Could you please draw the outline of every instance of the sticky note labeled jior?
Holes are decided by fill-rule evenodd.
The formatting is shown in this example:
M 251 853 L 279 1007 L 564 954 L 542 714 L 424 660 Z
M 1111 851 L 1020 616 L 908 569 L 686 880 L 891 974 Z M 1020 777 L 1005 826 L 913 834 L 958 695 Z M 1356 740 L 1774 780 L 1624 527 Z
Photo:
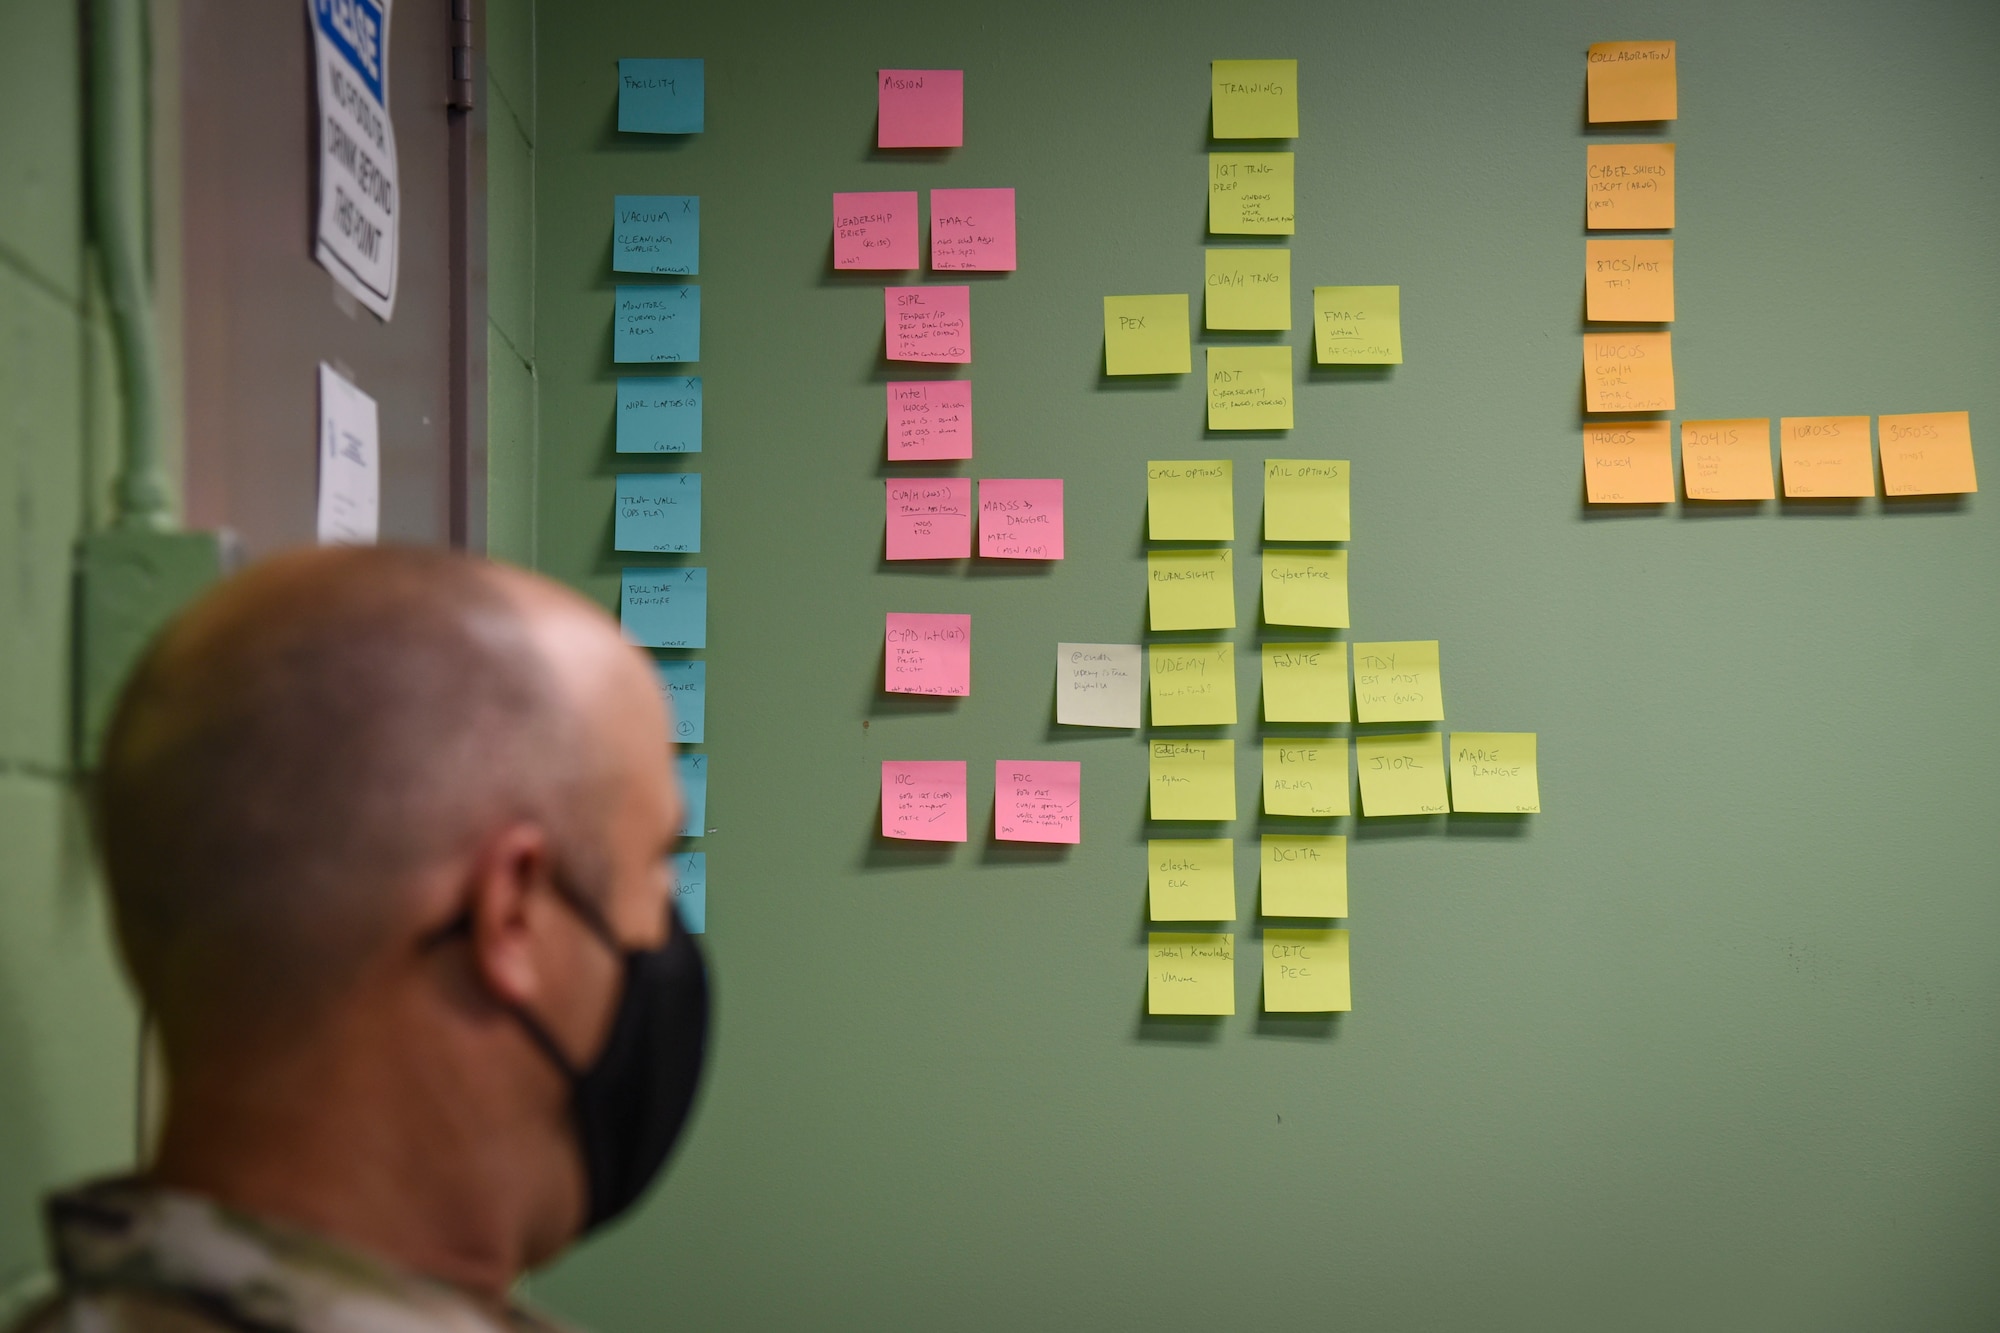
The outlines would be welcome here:
M 940 271 L 1013 271 L 1016 267 L 1016 228 L 1015 189 L 1007 188 L 933 189 L 930 194 L 931 224 L 931 268 Z
M 661 473 L 657 474 L 620 474 L 616 480 L 614 519 L 614 550 L 689 554 L 700 550 L 701 518 L 701 476 L 697 473 Z
M 1267 928 L 1264 932 L 1263 1008 L 1265 1012 L 1351 1012 L 1349 931 L 1336 928 L 1310 929 Z
M 1920 414 L 1882 415 L 1877 422 L 1885 493 L 1889 496 L 1974 493 L 1978 490 L 1967 411 Z
M 1191 343 L 1188 296 L 1184 293 L 1139 296 L 1108 296 L 1103 298 L 1104 320 L 1105 374 L 1109 376 L 1188 373 L 1191 368 Z
M 1589 46 L 1586 68 L 1588 119 L 1592 123 L 1673 120 L 1677 117 L 1676 45 L 1671 41 L 1600 42 Z
M 897 70 L 878 69 L 878 148 L 925 148 L 960 147 L 963 143 L 963 70 Z
M 1350 625 L 1348 601 L 1348 552 L 1343 549 L 1315 549 L 1281 548 L 1262 552 L 1263 581 L 1262 586 L 1263 619 L 1266 624 L 1338 628 Z
M 1234 741 L 1202 738 L 1198 740 L 1155 740 L 1149 743 L 1149 817 L 1154 820 L 1229 821 L 1236 817 Z
M 689 276 L 698 272 L 699 223 L 699 198 L 695 196 L 614 196 L 613 271 Z
M 1057 656 L 1056 719 L 1059 725 L 1136 728 L 1141 724 L 1143 649 L 1137 644 L 1058 643 Z
M 1224 1016 L 1235 1013 L 1234 978 L 1234 934 L 1212 933 L 1148 933 L 1148 1014 Z
M 1449 810 L 1441 734 L 1433 731 L 1412 734 L 1356 736 L 1355 745 L 1363 817 L 1445 814 Z
M 675 909 L 681 926 L 689 934 L 705 934 L 706 904 L 706 854 L 701 852 L 672 854 Z
M 1294 235 L 1294 154 L 1284 153 L 1209 153 L 1209 232 L 1218 235 Z
M 1207 352 L 1207 427 L 1212 430 L 1290 430 L 1293 426 L 1293 396 L 1290 348 L 1282 346 L 1208 347 Z
M 1263 716 L 1268 722 L 1347 722 L 1350 718 L 1346 643 L 1342 641 L 1293 643 L 1267 642 L 1261 645 Z
M 698 58 L 628 58 L 619 60 L 618 129 L 622 132 L 677 134 L 698 133 L 704 129 L 705 88 L 705 60 Z
M 658 660 L 654 665 L 663 695 L 670 707 L 672 715 L 673 738 L 680 743 L 703 743 L 705 738 L 706 661 L 697 660 Z
M 1268 815 L 1316 818 L 1346 816 L 1351 810 L 1347 739 L 1343 737 L 1323 738 L 1266 738 L 1263 742 L 1263 810 Z
M 946 363 L 970 363 L 971 345 L 969 288 L 965 286 L 885 287 L 885 343 L 887 360 L 895 361 Z
M 1594 230 L 1669 230 L 1675 226 L 1675 146 L 1670 143 L 1588 144 L 1587 150 L 1586 228 Z
M 622 571 L 620 617 L 625 640 L 642 647 L 669 648 L 701 648 L 706 646 L 707 569 L 680 567 L 650 568 L 628 567 Z
M 1152 550 L 1147 553 L 1149 625 L 1151 631 L 1234 628 L 1236 622 L 1233 589 L 1233 559 L 1229 548 Z
M 952 696 L 970 695 L 971 649 L 971 615 L 950 614 L 890 613 L 886 615 L 884 692 Z
M 1230 921 L 1236 917 L 1233 839 L 1154 839 L 1148 841 L 1148 891 L 1150 920 Z
M 913 191 L 835 193 L 833 197 L 833 266 L 840 270 L 906 270 L 918 267 L 918 193 Z
M 1689 500 L 1734 501 L 1771 499 L 1775 496 L 1770 455 L 1770 423 L 1768 419 L 1734 419 L 1681 422 L 1681 446 L 1684 490 Z
M 1261 839 L 1260 908 L 1262 915 L 1335 918 L 1348 916 L 1347 839 L 1340 835 L 1266 834 Z
M 1233 541 L 1233 461 L 1225 460 L 1154 460 L 1147 463 L 1148 538 L 1152 540 Z
M 1866 416 L 1782 418 L 1780 422 L 1780 456 L 1785 496 L 1796 498 L 1855 498 L 1875 495 L 1875 475 L 1870 440 L 1870 419 Z
M 967 558 L 971 556 L 973 486 L 970 478 L 936 477 L 931 478 L 890 480 L 885 484 L 886 502 L 885 558 L 892 561 Z
M 938 380 L 934 381 L 892 381 L 887 384 L 887 458 L 892 462 L 964 459 L 973 457 L 971 385 L 969 380 Z
M 1056 560 L 1064 558 L 1064 484 L 1062 479 L 1012 479 L 990 478 L 979 482 L 979 555 L 987 559 Z
M 701 450 L 702 426 L 702 378 L 698 376 L 639 376 L 618 378 L 615 447 L 619 453 L 666 453 L 697 452 Z
M 1350 537 L 1350 464 L 1344 460 L 1266 459 L 1265 463 L 1264 534 L 1266 541 L 1348 541 Z
M 613 360 L 622 363 L 657 362 L 691 362 L 700 360 L 700 286 L 690 285 L 621 285 L 615 288 L 614 339 Z
M 1357 721 L 1364 723 L 1443 720 L 1439 641 L 1396 641 L 1353 644 L 1353 665 Z
M 1075 844 L 1081 841 L 1080 762 L 999 760 L 995 766 L 995 838 L 999 841 Z
M 1313 288 L 1315 359 L 1320 364 L 1400 364 L 1404 361 L 1400 330 L 1400 286 L 1329 286 Z
M 1451 798 L 1453 811 L 1515 814 L 1540 812 L 1536 733 L 1491 733 L 1457 732 L 1449 736 Z
M 1670 424 L 1665 421 L 1641 421 L 1586 427 L 1583 433 L 1586 494 L 1590 504 L 1655 504 L 1672 502 L 1675 492 L 1671 454 Z
M 1241 60 L 1212 60 L 1212 111 L 1211 136 L 1216 139 L 1289 139 L 1298 137 L 1297 60 L 1289 59 Z
M 681 752 L 676 758 L 683 802 L 683 826 L 680 833 L 684 837 L 697 837 L 706 835 L 706 806 L 709 773 L 708 754 Z
M 1672 411 L 1675 401 L 1670 332 L 1626 331 L 1614 333 L 1585 333 L 1584 338 L 1584 381 L 1586 410 L 1593 413 Z
M 1670 322 L 1675 318 L 1673 253 L 1674 242 L 1670 239 L 1612 238 L 1586 239 L 1586 318 L 1593 321 L 1632 322 Z
M 930 841 L 966 842 L 967 838 L 967 767 L 965 761 L 884 761 L 881 772 L 881 828 L 884 838 Z
M 1205 328 L 1212 330 L 1288 330 L 1292 327 L 1290 293 L 1291 275 L 1290 250 L 1277 247 L 1210 249 L 1205 250 Z
M 1155 726 L 1232 724 L 1237 720 L 1236 689 L 1233 644 L 1225 643 L 1152 644 L 1148 653 L 1152 721 Z

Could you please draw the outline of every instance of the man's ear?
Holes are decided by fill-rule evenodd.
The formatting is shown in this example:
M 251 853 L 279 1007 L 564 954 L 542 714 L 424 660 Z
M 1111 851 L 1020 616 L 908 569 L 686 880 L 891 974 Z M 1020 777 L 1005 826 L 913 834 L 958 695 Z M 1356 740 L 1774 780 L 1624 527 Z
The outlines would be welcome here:
M 469 906 L 472 957 L 477 976 L 497 1001 L 511 1008 L 535 1008 L 547 984 L 535 944 L 541 915 L 548 910 L 553 866 L 549 837 L 540 826 L 526 822 L 508 825 L 486 841 L 469 868 Z

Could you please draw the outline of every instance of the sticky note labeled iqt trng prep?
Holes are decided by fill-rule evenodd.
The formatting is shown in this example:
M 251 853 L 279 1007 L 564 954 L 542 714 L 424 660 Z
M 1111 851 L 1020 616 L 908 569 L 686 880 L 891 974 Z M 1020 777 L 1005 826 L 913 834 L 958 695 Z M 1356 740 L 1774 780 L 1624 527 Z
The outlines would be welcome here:
M 1218 235 L 1294 235 L 1294 154 L 1286 153 L 1210 153 L 1209 158 L 1209 232 Z

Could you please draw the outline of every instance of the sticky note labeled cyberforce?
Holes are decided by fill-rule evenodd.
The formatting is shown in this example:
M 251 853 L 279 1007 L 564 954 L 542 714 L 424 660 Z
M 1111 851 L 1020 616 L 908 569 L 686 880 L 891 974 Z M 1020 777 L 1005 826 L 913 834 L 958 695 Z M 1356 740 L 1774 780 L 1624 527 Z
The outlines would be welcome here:
M 1261 644 L 1263 715 L 1268 722 L 1347 722 L 1350 718 L 1346 643 L 1336 641 L 1313 643 L 1267 643 Z
M 1188 296 L 1184 293 L 1159 295 L 1103 297 L 1104 321 L 1105 371 L 1106 376 L 1187 373 L 1191 368 L 1191 343 Z
M 948 363 L 970 363 L 971 351 L 969 286 L 944 286 L 940 287 L 885 287 L 885 342 L 888 361 Z
M 704 128 L 705 62 L 699 58 L 660 59 L 652 58 L 619 59 L 618 129 L 622 132 L 674 134 L 700 133 Z
M 833 197 L 833 266 L 840 270 L 909 270 L 919 266 L 918 236 L 919 224 L 918 194 L 914 191 L 835 193 Z
M 1873 456 L 1870 445 L 1870 418 L 1863 416 L 1782 418 L 1779 425 L 1781 467 L 1785 496 L 1795 498 L 1858 498 L 1876 494 Z
M 1294 154 L 1284 153 L 1209 153 L 1209 233 L 1219 235 L 1294 235 Z
M 1142 647 L 1135 644 L 1058 643 L 1057 652 L 1056 721 L 1062 725 L 1126 728 L 1137 728 L 1141 722 Z
M 1665 421 L 1644 421 L 1585 427 L 1583 434 L 1586 495 L 1591 504 L 1654 504 L 1672 502 L 1675 492 L 1671 454 L 1670 424 Z
M 1768 419 L 1733 419 L 1704 421 L 1682 421 L 1680 429 L 1684 491 L 1689 500 L 1741 501 L 1769 499 L 1775 496 L 1770 456 L 1770 423 Z
M 1344 460 L 1266 459 L 1265 464 L 1264 497 L 1264 537 L 1270 541 L 1348 541 L 1350 537 L 1350 464 Z
M 1234 980 L 1234 934 L 1210 933 L 1148 933 L 1148 1013 L 1156 1015 L 1192 1015 L 1227 1016 L 1235 1013 Z
M 1233 541 L 1233 464 L 1231 460 L 1154 460 L 1147 463 L 1148 539 L 1153 540 Z
M 1261 839 L 1260 910 L 1264 916 L 1347 917 L 1348 913 L 1347 839 L 1339 835 L 1266 835 Z
M 691 362 L 700 360 L 700 286 L 690 285 L 661 285 L 643 286 L 619 285 L 615 291 L 614 361 L 622 363 L 641 362 Z
M 1154 631 L 1235 627 L 1232 553 L 1228 548 L 1155 550 L 1147 552 L 1149 628 Z
M 1209 249 L 1205 251 L 1205 328 L 1212 330 L 1288 330 L 1292 327 L 1290 250 L 1276 247 Z
M 994 837 L 999 841 L 1075 844 L 1081 842 L 1080 762 L 999 760 L 995 765 Z
M 1953 412 L 1880 416 L 1877 426 L 1885 493 L 1889 496 L 1974 493 L 1978 491 L 1969 424 L 1969 412 Z
M 1062 479 L 1012 479 L 990 478 L 979 482 L 979 555 L 986 559 L 1056 560 L 1064 558 L 1064 484 Z
M 1215 60 L 1211 62 L 1212 123 L 1211 136 L 1216 139 L 1289 139 L 1298 137 L 1297 60 Z
M 970 695 L 971 649 L 971 616 L 956 614 L 887 613 L 886 619 L 884 692 L 950 696 Z
M 1588 119 L 1592 123 L 1671 120 L 1677 117 L 1676 45 L 1671 41 L 1598 42 L 1588 48 L 1586 68 Z
M 1342 548 L 1330 550 L 1283 548 L 1265 550 L 1262 555 L 1262 593 L 1263 619 L 1266 624 L 1336 628 L 1349 626 L 1348 587 L 1348 552 Z
M 1236 813 L 1234 742 L 1230 740 L 1199 739 L 1149 742 L 1149 818 L 1156 820 L 1234 820 Z
M 1591 238 L 1586 240 L 1586 319 L 1594 321 L 1633 322 L 1671 322 L 1674 318 L 1674 243 L 1671 239 Z
M 675 907 L 681 926 L 689 934 L 705 934 L 706 904 L 706 854 L 701 852 L 672 854 Z
M 1313 289 L 1315 353 L 1318 364 L 1400 364 L 1404 361 L 1400 330 L 1400 286 L 1319 286 Z
M 1233 724 L 1237 719 L 1235 670 L 1233 644 L 1226 643 L 1154 644 L 1149 647 L 1149 671 L 1152 723 L 1156 726 Z
M 1356 737 L 1355 744 L 1361 791 L 1362 815 L 1366 817 L 1443 814 L 1449 810 L 1441 734 L 1435 731 L 1410 734 Z
M 705 739 L 706 661 L 698 660 L 658 660 L 654 665 L 663 695 L 671 709 L 673 738 L 678 743 L 702 743 Z
M 939 271 L 1013 271 L 1016 267 L 1016 217 L 1014 188 L 987 188 L 933 189 L 930 194 L 931 224 L 931 268 Z
M 973 452 L 971 385 L 967 380 L 889 382 L 887 386 L 887 456 L 890 461 L 922 461 L 972 458 Z
M 1395 641 L 1353 644 L 1353 660 L 1356 718 L 1360 723 L 1443 720 L 1439 641 Z
M 688 554 L 700 550 L 701 516 L 701 476 L 697 473 L 666 473 L 662 474 L 620 474 L 616 480 L 614 519 L 614 550 Z
M 884 761 L 881 772 L 881 828 L 884 838 L 930 841 L 963 842 L 967 840 L 967 767 L 965 761 Z
M 1675 226 L 1675 145 L 1668 143 L 1588 144 L 1587 150 L 1586 228 L 1594 230 L 1669 230 Z
M 925 148 L 960 147 L 963 143 L 963 70 L 893 70 L 878 70 L 878 148 Z
M 684 807 L 683 826 L 680 833 L 684 837 L 706 836 L 706 804 L 709 778 L 708 755 L 683 753 L 676 756 Z
M 699 204 L 698 196 L 619 196 L 614 197 L 613 271 L 689 276 L 698 272 Z
M 1349 930 L 1334 928 L 1309 929 L 1267 928 L 1264 932 L 1263 1008 L 1265 1012 L 1351 1012 Z
M 1585 333 L 1584 338 L 1584 382 L 1586 410 L 1593 413 L 1671 411 L 1675 404 L 1670 332 L 1625 331 L 1614 333 Z
M 643 376 L 617 378 L 616 451 L 622 453 L 669 453 L 701 451 L 702 425 L 702 378 L 697 376 Z
M 1147 841 L 1149 918 L 1153 920 L 1187 920 L 1230 921 L 1236 917 L 1233 839 L 1155 839 Z
M 886 504 L 885 558 L 891 561 L 970 558 L 972 547 L 973 486 L 970 478 L 937 477 L 910 479 L 893 479 L 885 482 Z
M 1212 430 L 1290 430 L 1293 426 L 1293 398 L 1290 348 L 1282 346 L 1208 347 L 1207 352 L 1207 427 Z
M 1451 801 L 1454 812 L 1535 813 L 1540 812 L 1537 761 L 1537 734 L 1456 732 L 1449 736 Z
M 1347 738 L 1266 738 L 1263 742 L 1263 810 L 1268 815 L 1321 818 L 1343 816 L 1351 813 Z
M 701 648 L 706 646 L 707 569 L 683 567 L 648 568 L 626 567 L 621 574 L 620 623 L 627 641 L 642 647 L 668 648 Z

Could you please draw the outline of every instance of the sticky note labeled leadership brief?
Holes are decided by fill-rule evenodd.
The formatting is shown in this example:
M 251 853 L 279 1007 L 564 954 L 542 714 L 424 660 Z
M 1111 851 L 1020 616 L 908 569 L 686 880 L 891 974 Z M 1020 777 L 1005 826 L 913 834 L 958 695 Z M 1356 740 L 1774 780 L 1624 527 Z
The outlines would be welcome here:
M 1233 541 L 1233 463 L 1229 460 L 1154 460 L 1147 463 L 1148 539 L 1153 540 Z
M 1263 1010 L 1268 1013 L 1291 1012 L 1351 1012 L 1349 930 L 1334 928 L 1312 929 L 1267 928 L 1264 932 Z
M 1062 725 L 1125 728 L 1137 728 L 1141 722 L 1142 647 L 1136 644 L 1058 643 L 1057 650 L 1056 721 Z
M 1188 296 L 1184 293 L 1159 295 L 1103 297 L 1106 376 L 1188 373 L 1191 368 L 1191 343 Z
M 894 381 L 887 384 L 887 456 L 890 461 L 923 461 L 972 458 L 973 452 L 971 385 L 968 380 Z
M 972 547 L 973 486 L 970 478 L 934 477 L 890 480 L 885 483 L 886 505 L 885 558 L 891 561 L 970 558 Z
M 1878 434 L 1885 493 L 1889 496 L 1973 493 L 1978 490 L 1967 411 L 1920 414 L 1884 415 L 1878 418 Z
M 1866 416 L 1782 418 L 1780 422 L 1780 456 L 1785 496 L 1796 498 L 1855 498 L 1876 494 L 1874 462 L 1870 444 L 1870 419 Z
M 1294 153 L 1209 153 L 1209 233 L 1219 235 L 1293 235 L 1295 230 L 1294 181 Z
M 1456 732 L 1449 736 L 1451 801 L 1454 812 L 1535 813 L 1540 812 L 1537 763 L 1537 734 Z
M 699 204 L 698 196 L 619 196 L 614 197 L 613 271 L 689 276 L 698 272 Z
M 1321 818 L 1343 816 L 1351 813 L 1347 739 L 1343 737 L 1323 738 L 1266 738 L 1263 742 L 1263 810 L 1268 815 Z
M 622 363 L 643 362 L 691 362 L 700 360 L 700 286 L 690 285 L 619 286 L 615 290 L 614 361 Z
M 701 476 L 696 473 L 669 473 L 665 474 L 620 474 L 616 480 L 614 520 L 614 550 L 689 554 L 700 550 L 701 514 Z
M 1643 421 L 1586 427 L 1583 432 L 1586 493 L 1591 504 L 1654 504 L 1672 502 L 1675 493 L 1671 454 L 1670 424 L 1665 421 Z
M 885 838 L 928 841 L 963 842 L 967 840 L 967 767 L 965 761 L 884 761 L 881 772 L 881 832 Z
M 884 692 L 967 697 L 970 693 L 971 651 L 971 615 L 948 614 L 886 613 Z
M 702 378 L 697 376 L 643 376 L 617 378 L 616 452 L 625 453 L 676 453 L 701 451 L 702 430 Z
M 1216 139 L 1289 139 L 1298 137 L 1297 60 L 1215 60 L 1211 62 L 1212 119 L 1211 136 Z
M 1268 642 L 1261 644 L 1263 717 L 1268 722 L 1345 722 L 1350 720 L 1346 643 L 1335 641 L 1288 643 Z
M 990 478 L 979 482 L 979 554 L 983 559 L 1062 560 L 1064 556 L 1064 484 L 1062 479 L 1012 479 Z
M 1151 550 L 1147 554 L 1149 627 L 1152 631 L 1235 627 L 1232 553 L 1228 548 Z
M 1292 327 L 1290 250 L 1276 247 L 1209 249 L 1205 251 L 1205 328 L 1212 330 L 1288 330 Z
M 940 271 L 1013 271 L 1016 267 L 1016 216 L 1014 188 L 983 188 L 933 189 L 930 194 L 931 224 L 931 268 Z
M 1348 541 L 1350 537 L 1350 464 L 1344 460 L 1266 459 L 1265 463 L 1264 498 L 1264 536 L 1267 541 Z
M 1234 935 L 1222 933 L 1149 933 L 1147 948 L 1149 963 L 1148 988 L 1148 1013 L 1155 1015 L 1186 1015 L 1227 1016 L 1235 1013 L 1234 978 Z
M 1588 120 L 1593 123 L 1674 120 L 1677 116 L 1676 44 L 1671 41 L 1598 42 L 1589 46 L 1586 65 Z
M 699 58 L 660 59 L 654 58 L 627 58 L 619 60 L 618 129 L 622 132 L 674 134 L 700 133 L 704 128 L 705 62 Z
M 885 287 L 885 343 L 887 360 L 944 363 L 969 363 L 971 359 L 969 288 L 965 286 L 934 287 Z
M 1149 741 L 1149 817 L 1154 820 L 1228 821 L 1236 817 L 1234 741 L 1224 739 Z
M 1587 150 L 1586 228 L 1593 230 L 1668 230 L 1675 226 L 1675 146 L 1670 143 L 1588 144 Z
M 1348 587 L 1348 552 L 1343 549 L 1326 550 L 1289 548 L 1264 550 L 1262 554 L 1262 591 L 1263 619 L 1266 624 L 1336 628 L 1349 626 Z
M 1671 322 L 1674 318 L 1674 243 L 1671 239 L 1591 238 L 1586 240 L 1586 319 L 1594 321 L 1633 322 Z
M 1770 423 L 1767 418 L 1681 422 L 1681 448 L 1684 490 L 1689 500 L 1735 501 L 1771 499 L 1775 496 L 1770 455 Z
M 683 752 L 676 757 L 684 808 L 682 837 L 706 836 L 706 807 L 709 774 L 708 755 Z
M 1290 348 L 1283 346 L 1209 347 L 1207 350 L 1207 427 L 1212 430 L 1290 430 L 1293 426 L 1293 397 Z
M 1353 665 L 1357 721 L 1362 723 L 1443 720 L 1439 641 L 1394 641 L 1353 644 Z
M 1435 731 L 1410 734 L 1355 737 L 1356 760 L 1359 773 L 1363 817 L 1446 814 L 1448 806 L 1441 734 Z
M 1339 835 L 1266 835 L 1261 839 L 1260 908 L 1262 915 L 1335 918 L 1348 916 L 1347 839 Z
M 658 660 L 654 665 L 663 695 L 671 708 L 673 737 L 678 743 L 702 743 L 705 739 L 706 662 L 702 660 Z
M 639 646 L 661 648 L 701 648 L 706 646 L 707 569 L 698 567 L 626 568 L 621 573 L 620 623 L 626 640 Z
M 893 70 L 878 70 L 878 148 L 925 148 L 960 147 L 963 143 L 963 70 Z
M 701 852 L 672 853 L 675 908 L 682 928 L 689 934 L 705 934 L 706 910 L 706 854 Z
M 994 837 L 999 841 L 1075 844 L 1081 842 L 1080 762 L 999 760 L 995 765 Z
M 1237 720 L 1236 693 L 1233 644 L 1225 643 L 1154 644 L 1149 647 L 1149 670 L 1152 723 L 1156 726 L 1232 724 Z
M 1585 333 L 1584 338 L 1584 379 L 1586 410 L 1593 413 L 1671 411 L 1675 404 L 1670 332 L 1626 331 L 1614 333 Z
M 840 270 L 906 270 L 918 267 L 919 206 L 916 191 L 834 193 L 833 198 L 833 266 Z
M 1320 364 L 1400 364 L 1404 361 L 1400 330 L 1400 286 L 1315 286 L 1313 298 L 1316 361 Z
M 1236 919 L 1233 839 L 1152 839 L 1147 843 L 1149 918 L 1153 920 L 1185 920 L 1228 921 Z

